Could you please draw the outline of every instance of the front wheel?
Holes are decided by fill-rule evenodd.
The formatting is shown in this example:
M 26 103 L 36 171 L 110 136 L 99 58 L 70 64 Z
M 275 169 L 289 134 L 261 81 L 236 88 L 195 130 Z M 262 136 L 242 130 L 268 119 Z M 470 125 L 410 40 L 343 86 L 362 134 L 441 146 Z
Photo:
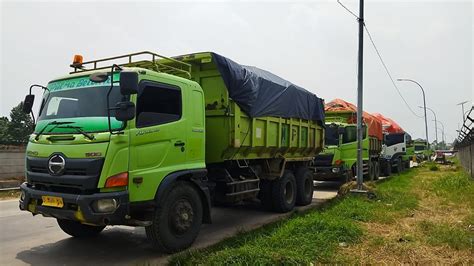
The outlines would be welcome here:
M 190 246 L 198 235 L 202 223 L 203 211 L 202 203 L 197 191 L 188 183 L 183 181 L 179 181 L 174 184 L 167 194 L 164 199 L 155 210 L 152 221 L 152 225 L 146 227 L 146 233 L 147 237 L 154 247 L 158 248 L 163 251 L 170 253 L 182 250 Z
M 106 227 L 104 226 L 97 226 L 82 224 L 79 222 L 71 220 L 59 219 L 57 219 L 57 222 L 60 228 L 66 233 L 74 237 L 92 237 L 97 235 Z

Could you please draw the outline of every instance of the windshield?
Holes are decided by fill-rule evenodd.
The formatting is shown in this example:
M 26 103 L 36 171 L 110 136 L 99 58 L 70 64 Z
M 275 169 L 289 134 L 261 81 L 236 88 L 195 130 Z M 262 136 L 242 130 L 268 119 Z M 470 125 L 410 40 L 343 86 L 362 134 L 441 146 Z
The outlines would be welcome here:
M 389 134 L 385 136 L 385 143 L 387 146 L 391 146 L 400 143 L 404 143 L 405 139 L 405 134 L 403 133 L 399 133 L 401 134 Z
M 88 77 L 82 77 L 84 78 L 55 82 L 48 85 L 51 91 L 44 94 L 42 103 L 35 132 L 37 133 L 43 126 L 52 121 L 62 122 L 63 121 L 74 122 L 74 126 L 80 127 L 87 132 L 99 132 L 108 130 L 107 108 L 107 95 L 110 85 L 99 84 L 96 86 L 80 87 Z M 123 98 L 118 87 L 113 87 L 112 91 L 109 98 L 110 107 L 113 107 Z M 111 128 L 115 130 L 122 128 L 123 123 L 111 117 Z M 65 129 L 60 127 L 52 128 L 54 132 L 72 132 L 71 129 Z M 111 116 L 115 113 L 111 111 Z M 49 133 L 49 128 L 45 133 Z
M 329 146 L 332 145 L 339 145 L 339 138 L 338 127 L 337 125 L 327 124 L 326 123 L 325 136 L 325 144 Z
M 414 149 L 416 150 L 414 151 L 423 151 L 425 148 L 425 146 L 415 145 Z
M 344 129 L 343 139 L 343 143 L 349 143 L 357 141 L 357 127 L 355 126 L 346 126 Z M 363 138 L 364 140 L 367 136 L 366 127 L 364 124 L 363 129 Z

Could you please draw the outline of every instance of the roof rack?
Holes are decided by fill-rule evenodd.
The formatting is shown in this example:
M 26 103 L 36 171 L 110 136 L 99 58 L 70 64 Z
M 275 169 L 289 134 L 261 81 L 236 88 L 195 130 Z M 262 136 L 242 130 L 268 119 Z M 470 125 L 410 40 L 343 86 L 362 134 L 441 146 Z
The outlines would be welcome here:
M 146 51 L 118 56 L 79 63 L 75 63 L 70 65 L 74 70 L 70 74 L 83 72 L 87 71 L 111 68 L 115 64 L 119 66 L 132 67 L 139 67 L 174 75 L 183 76 L 187 78 L 191 78 L 191 65 L 187 63 L 151 52 L 147 51 Z M 149 60 L 143 60 L 143 57 L 149 57 Z M 142 60 L 135 60 L 140 56 Z

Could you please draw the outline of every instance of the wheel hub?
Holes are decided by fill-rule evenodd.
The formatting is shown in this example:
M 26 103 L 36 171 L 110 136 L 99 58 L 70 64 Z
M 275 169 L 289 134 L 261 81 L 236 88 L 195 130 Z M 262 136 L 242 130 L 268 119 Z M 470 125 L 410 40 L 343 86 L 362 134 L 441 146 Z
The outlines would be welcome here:
M 192 226 L 193 222 L 194 214 L 192 206 L 189 201 L 185 199 L 180 200 L 176 201 L 171 210 L 170 217 L 170 222 L 171 228 L 174 232 L 178 234 L 182 234 L 186 232 Z
M 284 190 L 284 194 L 286 202 L 289 204 L 292 202 L 293 198 L 293 188 L 291 183 L 289 182 L 285 185 Z

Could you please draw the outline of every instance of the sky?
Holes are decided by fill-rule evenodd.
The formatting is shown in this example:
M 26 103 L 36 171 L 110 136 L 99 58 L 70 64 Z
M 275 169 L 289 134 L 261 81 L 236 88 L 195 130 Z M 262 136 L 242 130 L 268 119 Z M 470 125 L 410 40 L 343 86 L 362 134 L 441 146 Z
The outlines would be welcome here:
M 146 50 L 169 56 L 205 51 L 217 52 L 242 64 L 256 66 L 274 73 L 312 92 L 328 101 L 338 97 L 356 104 L 357 97 L 357 61 L 358 27 L 356 19 L 335 1 L 313 1 L 193 2 L 125 2 L 105 1 L 99 2 L 63 1 L 59 2 L 39 1 L 0 1 L 1 17 L 0 116 L 8 116 L 11 108 L 23 100 L 31 84 L 46 84 L 51 80 L 68 73 L 74 54 L 82 54 L 85 61 Z M 462 112 L 457 103 L 468 101 L 464 110 L 470 109 L 474 98 L 473 77 L 473 1 L 375 1 L 365 0 L 365 22 L 375 43 L 393 78 L 408 78 L 418 81 L 425 89 L 427 106 L 433 110 L 445 128 L 446 140 L 450 143 L 457 135 L 456 130 L 462 123 Z M 394 119 L 414 138 L 424 138 L 425 132 L 422 104 L 423 100 L 421 90 L 416 84 L 395 81 L 413 114 L 401 98 L 384 69 L 366 33 L 364 37 L 364 111 L 377 112 Z M 428 110 L 429 141 L 435 140 L 435 130 L 432 113 Z M 340 0 L 353 12 L 358 13 L 358 1 Z M 36 110 L 42 93 L 36 91 Z M 437 138 L 441 142 L 441 128 Z

